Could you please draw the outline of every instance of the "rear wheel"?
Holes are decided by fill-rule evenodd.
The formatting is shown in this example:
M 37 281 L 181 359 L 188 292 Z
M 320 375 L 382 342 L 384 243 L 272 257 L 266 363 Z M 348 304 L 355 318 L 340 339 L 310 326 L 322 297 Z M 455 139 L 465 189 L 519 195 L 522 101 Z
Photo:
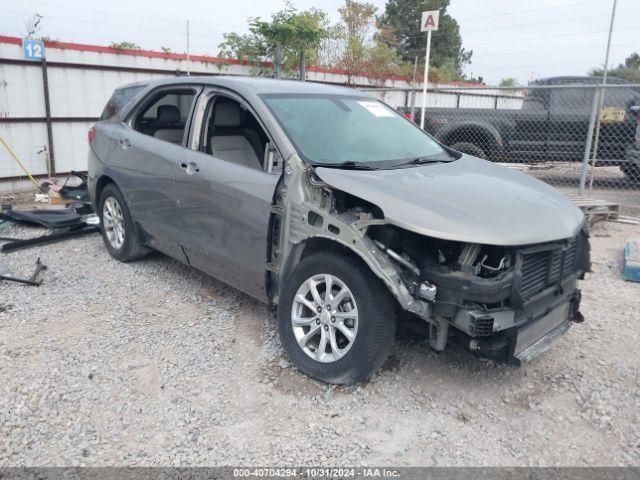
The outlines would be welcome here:
M 465 153 L 483 159 L 487 157 L 483 149 L 479 146 L 475 144 L 468 142 L 456 142 L 449 146 L 451 148 L 462 153 Z
M 108 184 L 102 191 L 98 205 L 98 212 L 101 222 L 101 231 L 105 245 L 112 257 L 124 262 L 135 260 L 145 255 L 148 251 L 141 243 L 122 194 L 114 184 Z
M 622 171 L 632 183 L 636 184 L 640 184 L 640 165 L 631 163 L 621 165 L 620 167 Z
M 293 364 L 305 374 L 328 383 L 345 384 L 367 379 L 384 363 L 391 349 L 395 333 L 395 322 L 393 301 L 388 291 L 378 278 L 373 275 L 368 268 L 356 260 L 339 255 L 320 253 L 305 258 L 285 280 L 279 304 L 279 321 L 280 335 L 283 346 Z

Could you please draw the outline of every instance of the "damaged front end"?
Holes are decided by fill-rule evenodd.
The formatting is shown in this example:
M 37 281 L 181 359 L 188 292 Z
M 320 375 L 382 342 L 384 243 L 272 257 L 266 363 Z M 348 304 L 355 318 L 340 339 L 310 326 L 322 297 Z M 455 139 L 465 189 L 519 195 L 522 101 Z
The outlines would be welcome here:
M 583 228 L 572 238 L 539 244 L 512 247 L 485 245 L 440 239 L 412 232 L 391 223 L 377 205 L 330 186 L 317 177 L 312 168 L 294 154 L 286 163 L 282 182 L 277 189 L 272 214 L 268 274 L 269 295 L 277 304 L 280 285 L 302 257 L 311 251 L 331 248 L 359 257 L 385 284 L 402 309 L 428 322 L 431 347 L 441 352 L 452 340 L 475 354 L 504 362 L 519 364 L 532 359 L 541 353 L 574 322 L 583 321 L 579 311 L 580 295 L 576 282 L 590 269 L 588 232 Z
M 395 251 L 403 253 L 418 265 L 419 277 L 414 289 L 417 296 L 430 301 L 432 318 L 446 318 L 452 329 L 449 336 L 470 351 L 481 356 L 518 364 L 528 361 L 542 353 L 552 341 L 568 329 L 571 321 L 579 322 L 583 320 L 579 311 L 580 291 L 576 288 L 578 279 L 582 279 L 589 268 L 588 232 L 583 228 L 575 238 L 530 246 L 502 247 L 440 240 L 413 234 L 392 226 L 373 227 L 369 234 Z M 441 338 L 438 347 L 446 343 Z

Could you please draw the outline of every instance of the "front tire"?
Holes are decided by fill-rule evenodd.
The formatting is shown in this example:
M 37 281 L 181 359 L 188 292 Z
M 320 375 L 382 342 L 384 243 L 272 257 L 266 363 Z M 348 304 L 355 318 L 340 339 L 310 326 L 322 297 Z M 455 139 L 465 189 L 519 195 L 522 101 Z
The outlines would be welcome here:
M 112 183 L 107 185 L 101 193 L 98 205 L 98 213 L 100 217 L 101 232 L 106 247 L 112 257 L 123 262 L 131 261 L 140 258 L 146 254 L 147 250 L 142 244 L 122 194 L 115 184 Z
M 320 253 L 304 258 L 284 281 L 278 309 L 280 335 L 283 347 L 294 365 L 305 374 L 322 381 L 334 384 L 346 384 L 365 380 L 380 368 L 389 355 L 395 335 L 395 320 L 393 299 L 385 286 L 366 266 L 357 260 L 336 254 Z

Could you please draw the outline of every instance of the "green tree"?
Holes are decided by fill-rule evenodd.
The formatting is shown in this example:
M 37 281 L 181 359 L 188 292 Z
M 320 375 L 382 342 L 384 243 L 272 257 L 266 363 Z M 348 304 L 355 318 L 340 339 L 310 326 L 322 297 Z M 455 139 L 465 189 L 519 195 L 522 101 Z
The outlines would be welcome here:
M 619 78 L 623 78 L 635 83 L 640 83 L 640 53 L 635 52 L 630 55 L 621 63 L 616 67 L 608 71 L 608 75 Z M 603 69 L 594 69 L 589 72 L 591 76 L 603 76 Z
M 260 65 L 264 62 L 272 61 L 277 65 L 282 64 L 289 70 L 298 65 L 300 79 L 304 79 L 307 60 L 315 61 L 321 43 L 329 34 L 328 18 L 325 12 L 313 8 L 299 13 L 291 3 L 287 2 L 284 9 L 273 14 L 270 21 L 265 21 L 258 18 L 253 18 L 249 20 L 250 33 L 243 35 L 232 33 L 223 34 L 224 41 L 219 45 L 219 55 L 228 58 L 233 58 L 246 61 L 256 66 Z
M 140 50 L 141 48 L 140 46 L 132 42 L 124 41 L 120 42 L 113 42 L 110 44 L 110 48 L 112 48 L 122 50 Z
M 375 15 L 377 9 L 373 4 L 365 2 L 359 2 L 355 0 L 346 0 L 345 5 L 338 9 L 341 20 L 337 27 L 336 32 L 344 42 L 339 66 L 349 72 L 347 81 L 351 84 L 351 79 L 352 73 L 359 72 L 364 69 L 368 54 L 368 49 L 372 30 L 374 29 Z
M 500 81 L 499 86 L 502 87 L 516 87 L 517 85 L 517 81 L 515 78 L 511 77 L 505 77 Z
M 464 49 L 457 21 L 446 12 L 450 0 L 428 0 L 424 3 L 413 0 L 387 0 L 385 11 L 378 19 L 378 24 L 380 31 L 378 38 L 392 48 L 397 48 L 399 54 L 404 61 L 412 63 L 417 55 L 419 61 L 424 58 L 426 46 L 426 33 L 420 31 L 421 11 L 440 9 L 439 26 L 438 31 L 433 32 L 430 59 L 430 64 L 436 69 L 453 69 L 455 79 L 464 79 L 463 68 L 471 62 L 472 51 Z
M 340 16 L 340 21 L 332 30 L 333 37 L 326 43 L 330 44 L 333 51 L 331 55 L 325 55 L 323 59 L 329 60 L 329 66 L 338 67 L 347 71 L 347 83 L 352 84 L 355 76 L 367 76 L 369 83 L 376 85 L 383 85 L 388 76 L 399 75 L 410 75 L 412 66 L 401 59 L 395 48 L 391 47 L 378 39 L 375 16 L 377 9 L 373 4 L 354 0 L 345 0 L 344 6 L 338 9 Z
M 395 49 L 380 41 L 375 41 L 372 45 L 368 46 L 362 74 L 368 78 L 370 82 L 377 86 L 383 86 L 386 80 L 392 76 L 402 76 L 409 77 L 413 67 L 409 62 L 404 62 Z

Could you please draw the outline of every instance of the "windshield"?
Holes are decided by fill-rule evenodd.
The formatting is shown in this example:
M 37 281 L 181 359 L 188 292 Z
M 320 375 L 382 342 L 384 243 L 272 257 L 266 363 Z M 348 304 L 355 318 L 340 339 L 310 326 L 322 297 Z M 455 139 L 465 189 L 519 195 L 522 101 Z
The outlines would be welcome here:
M 262 96 L 266 103 L 302 157 L 314 164 L 338 165 L 348 163 L 364 164 L 376 168 L 400 164 L 416 158 L 439 157 L 439 161 L 450 160 L 446 151 L 433 139 L 394 110 L 375 99 L 337 95 L 295 95 L 279 94 Z

